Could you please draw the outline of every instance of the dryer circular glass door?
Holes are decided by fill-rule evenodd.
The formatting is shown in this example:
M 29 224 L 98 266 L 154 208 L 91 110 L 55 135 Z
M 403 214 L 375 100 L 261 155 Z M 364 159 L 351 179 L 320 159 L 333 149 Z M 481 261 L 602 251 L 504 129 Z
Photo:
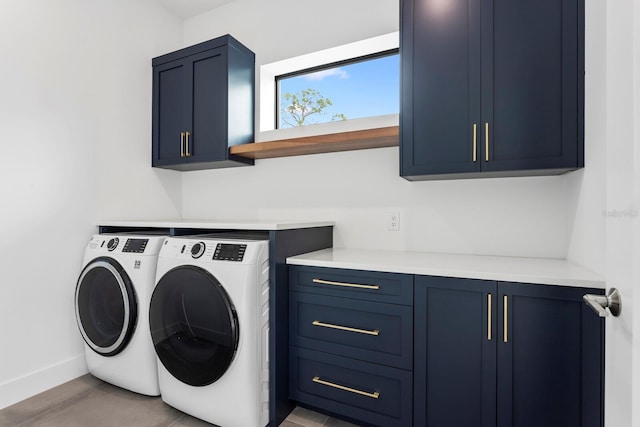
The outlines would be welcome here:
M 87 344 L 97 353 L 103 356 L 113 356 L 121 352 L 127 345 L 134 331 L 137 319 L 137 298 L 130 279 L 120 264 L 114 259 L 107 257 L 101 257 L 93 260 L 83 269 L 77 283 L 75 295 L 76 316 L 78 325 L 83 338 Z
M 194 386 L 205 386 L 213 383 L 223 375 L 231 364 L 237 349 L 239 336 L 239 324 L 235 308 L 226 291 L 217 279 L 210 272 L 195 266 L 186 265 L 174 268 L 161 277 L 155 288 L 150 303 L 150 327 L 155 350 L 163 366 L 176 378 L 182 382 Z

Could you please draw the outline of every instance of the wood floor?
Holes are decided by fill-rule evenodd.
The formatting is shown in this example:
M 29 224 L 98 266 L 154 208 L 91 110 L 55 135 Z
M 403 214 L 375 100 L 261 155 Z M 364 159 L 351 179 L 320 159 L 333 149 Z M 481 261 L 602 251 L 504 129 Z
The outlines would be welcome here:
M 0 427 L 209 427 L 213 425 L 183 413 L 165 404 L 160 397 L 150 397 L 130 392 L 102 381 L 90 375 L 85 375 L 35 396 L 0 410 Z M 296 408 L 281 425 L 281 427 L 355 427 L 355 425 L 301 408 Z

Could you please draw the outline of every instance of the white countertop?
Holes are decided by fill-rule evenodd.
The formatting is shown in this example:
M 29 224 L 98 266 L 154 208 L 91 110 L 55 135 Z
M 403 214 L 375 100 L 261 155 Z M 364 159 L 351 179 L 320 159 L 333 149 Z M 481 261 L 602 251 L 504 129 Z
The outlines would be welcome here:
M 488 280 L 595 288 L 606 289 L 606 282 L 598 274 L 566 260 L 554 259 L 490 256 L 446 254 L 414 252 L 332 248 L 287 258 L 287 263 L 297 265 L 374 271 Z
M 99 222 L 99 226 L 126 227 L 145 227 L 168 228 L 184 228 L 207 229 L 236 230 L 282 230 L 334 226 L 336 222 L 330 221 L 303 221 L 289 220 L 285 221 L 265 220 L 159 220 L 132 220 L 130 221 L 103 221 Z

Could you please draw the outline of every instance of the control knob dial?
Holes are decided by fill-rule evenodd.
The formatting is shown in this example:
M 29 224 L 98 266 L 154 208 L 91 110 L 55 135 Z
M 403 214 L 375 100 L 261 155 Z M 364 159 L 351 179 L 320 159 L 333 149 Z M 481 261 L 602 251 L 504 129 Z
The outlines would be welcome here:
M 191 254 L 192 258 L 196 259 L 201 257 L 204 254 L 205 250 L 205 243 L 203 242 L 197 242 L 192 246 L 191 250 Z
M 119 243 L 119 240 L 116 236 L 108 241 L 107 246 L 108 251 L 112 251 L 116 249 Z

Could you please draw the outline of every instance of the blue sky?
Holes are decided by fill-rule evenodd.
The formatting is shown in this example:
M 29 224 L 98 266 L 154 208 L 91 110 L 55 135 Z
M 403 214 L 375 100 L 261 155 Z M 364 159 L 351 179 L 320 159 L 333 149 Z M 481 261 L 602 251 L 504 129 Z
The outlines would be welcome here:
M 332 115 L 342 113 L 349 119 L 388 114 L 399 113 L 399 55 L 396 54 L 325 70 L 300 76 L 280 80 L 280 93 L 296 93 L 308 88 L 312 88 L 318 91 L 325 97 L 330 99 L 333 105 L 325 110 L 326 114 L 316 116 L 313 120 L 318 123 L 331 121 Z M 290 127 L 280 120 L 280 127 Z

